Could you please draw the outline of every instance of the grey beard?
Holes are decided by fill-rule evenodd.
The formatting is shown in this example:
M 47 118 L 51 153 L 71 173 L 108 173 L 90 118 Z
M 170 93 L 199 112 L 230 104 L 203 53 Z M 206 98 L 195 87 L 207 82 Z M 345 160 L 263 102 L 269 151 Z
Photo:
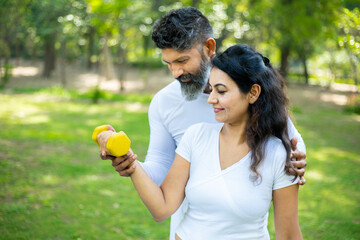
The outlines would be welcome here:
M 211 67 L 209 63 L 205 62 L 202 62 L 200 68 L 199 72 L 195 75 L 190 74 L 191 80 L 192 81 L 185 83 L 184 83 L 180 81 L 182 93 L 187 101 L 195 100 L 204 90 L 208 81 L 210 74 Z

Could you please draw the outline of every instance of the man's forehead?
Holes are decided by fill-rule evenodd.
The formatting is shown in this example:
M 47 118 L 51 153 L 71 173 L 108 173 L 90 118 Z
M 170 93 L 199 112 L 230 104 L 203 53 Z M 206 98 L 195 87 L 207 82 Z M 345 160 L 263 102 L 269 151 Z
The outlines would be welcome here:
M 183 57 L 194 57 L 198 55 L 199 53 L 199 51 L 197 47 L 193 47 L 193 48 L 182 50 L 176 50 L 172 48 L 168 48 L 164 49 L 161 50 L 162 54 L 162 57 L 165 62 L 171 62 Z

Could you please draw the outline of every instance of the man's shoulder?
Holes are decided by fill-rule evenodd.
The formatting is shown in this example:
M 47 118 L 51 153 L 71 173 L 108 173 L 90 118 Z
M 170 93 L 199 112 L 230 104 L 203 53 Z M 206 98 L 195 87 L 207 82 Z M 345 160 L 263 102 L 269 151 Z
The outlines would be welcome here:
M 181 87 L 179 82 L 177 81 L 173 81 L 166 86 L 160 90 L 155 94 L 154 98 L 176 98 L 183 99 L 183 97 L 181 93 Z
M 173 82 L 169 84 L 157 92 L 154 96 L 151 102 L 151 107 L 159 108 L 168 110 L 173 108 L 181 104 L 185 101 L 185 98 L 182 96 L 180 84 L 176 81 L 173 81 Z
M 169 84 L 157 92 L 154 96 L 150 104 L 149 112 L 149 116 L 157 112 L 160 113 L 161 111 L 161 116 L 165 116 L 169 114 L 180 105 L 184 102 L 184 98 L 181 93 L 180 83 L 174 81 L 173 82 Z

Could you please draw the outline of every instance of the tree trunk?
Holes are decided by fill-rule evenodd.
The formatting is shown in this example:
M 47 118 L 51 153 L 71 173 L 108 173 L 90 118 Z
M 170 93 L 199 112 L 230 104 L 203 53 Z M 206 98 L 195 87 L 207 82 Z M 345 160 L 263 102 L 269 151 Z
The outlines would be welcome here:
M 0 65 L 0 89 L 3 89 L 9 80 L 11 76 L 11 70 L 10 59 L 11 53 L 10 42 L 10 37 L 8 33 L 6 31 L 4 38 L 3 52 L 4 60 L 4 64 L 2 65 Z M 1 68 L 2 67 L 4 72 L 2 74 Z
M 143 35 L 143 46 L 144 52 L 145 62 L 147 57 L 148 57 L 148 53 L 149 47 L 151 37 L 152 36 L 148 35 L 149 36 Z M 146 65 L 146 62 L 145 63 Z
M 2 70 L 3 66 L 2 63 L 2 59 L 0 56 L 0 85 L 1 85 L 3 80 L 2 75 Z
M 55 68 L 55 34 L 50 34 L 52 35 L 48 35 L 44 38 L 45 44 L 44 62 L 43 77 L 48 78 L 50 78 L 52 73 Z
M 201 0 L 192 0 L 192 7 L 197 8 L 200 1 Z
M 224 27 L 224 28 L 221 33 L 220 37 L 217 39 L 216 40 L 216 48 L 217 52 L 222 51 L 221 49 L 223 45 L 223 41 L 227 38 L 230 32 Z
M 309 77 L 308 73 L 307 62 L 306 56 L 303 52 L 301 55 L 301 60 L 303 67 L 303 73 L 305 80 L 305 84 L 308 85 L 309 83 Z
M 285 79 L 286 79 L 288 72 L 288 60 L 290 53 L 290 48 L 289 46 L 285 46 L 281 48 L 281 61 L 280 72 Z
M 217 39 L 216 40 L 216 50 L 218 51 L 222 51 L 223 41 L 232 33 L 227 30 L 226 25 L 223 28 L 219 38 Z M 237 1 L 230 1 L 228 6 L 226 10 L 226 14 L 228 18 L 227 22 L 231 22 L 234 21 L 234 16 L 236 12 L 236 7 L 238 3 Z
M 112 56 L 109 48 L 108 45 L 109 34 L 106 34 L 105 39 L 105 43 L 103 49 L 103 72 L 106 80 L 114 79 L 115 77 L 113 62 Z
M 126 50 L 122 49 L 119 43 L 118 48 L 117 54 L 118 58 L 118 76 L 120 84 L 120 92 L 123 92 L 125 89 L 126 71 L 127 68 L 126 67 L 127 60 L 126 59 Z
M 161 7 L 161 1 L 159 0 L 154 0 L 153 2 L 152 9 L 154 12 L 158 12 L 159 10 L 160 5 Z
M 94 54 L 94 45 L 95 29 L 92 27 L 90 27 L 90 29 L 87 35 L 88 39 L 87 59 L 87 69 L 89 69 L 89 70 L 93 68 L 93 64 L 92 59 L 91 59 Z
M 5 87 L 11 76 L 12 67 L 10 63 L 5 60 L 5 62 L 3 66 L 2 66 L 4 69 L 4 73 L 1 80 L 0 85 L 0 89 L 6 88 Z M 0 74 L 1 76 L 1 72 L 0 70 Z
M 15 56 L 16 54 L 15 66 L 20 66 L 20 50 L 19 41 L 18 37 L 15 37 L 15 53 L 16 51 Z
M 66 82 L 67 84 L 66 77 L 66 41 L 64 40 L 61 41 L 60 56 L 60 73 L 61 83 L 64 88 L 66 88 Z
M 355 86 L 359 85 L 358 84 L 357 71 L 357 64 L 358 66 L 357 62 L 358 62 L 356 57 L 351 51 L 347 49 L 347 54 L 348 52 L 349 59 L 351 66 L 352 70 L 352 74 L 354 81 Z

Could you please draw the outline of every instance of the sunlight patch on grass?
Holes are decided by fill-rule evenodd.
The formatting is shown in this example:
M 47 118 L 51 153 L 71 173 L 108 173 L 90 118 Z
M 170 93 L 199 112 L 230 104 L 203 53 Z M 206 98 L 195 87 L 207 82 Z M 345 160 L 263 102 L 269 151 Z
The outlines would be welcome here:
M 34 76 L 38 74 L 39 72 L 39 68 L 37 67 L 24 67 L 20 66 L 18 67 L 14 67 L 12 70 L 12 74 L 14 77 L 25 76 Z
M 324 93 L 320 95 L 320 99 L 325 102 L 327 102 L 334 103 L 341 106 L 345 106 L 347 102 L 347 97 L 343 95 L 337 94 L 332 94 Z
M 103 195 L 104 196 L 112 197 L 116 195 L 117 194 L 113 191 L 106 189 L 101 189 L 100 191 L 99 189 L 99 194 Z
M 27 98 L 23 96 L 19 96 L 14 98 L 9 99 L 5 97 L 3 100 L 3 96 L 0 96 L 0 101 L 5 101 L 6 103 L 1 106 L 2 114 L 2 119 L 7 120 L 13 123 L 28 124 L 37 124 L 49 122 L 49 117 L 47 113 L 42 110 L 37 106 L 29 102 Z
M 125 105 L 125 107 L 126 111 L 133 112 L 146 112 L 148 109 L 149 108 L 145 105 L 138 102 L 130 103 L 130 102 Z
M 45 115 L 31 115 L 33 116 L 28 116 L 22 120 L 22 124 L 37 124 L 46 123 L 50 121 L 50 120 L 49 116 Z
M 315 158 L 316 160 L 323 161 L 333 161 L 334 159 L 338 160 L 339 159 L 355 159 L 356 162 L 360 163 L 360 159 L 358 155 L 355 153 L 350 152 L 341 150 L 342 149 L 331 147 L 319 147 L 315 151 L 311 153 L 311 158 Z
M 311 181 L 315 180 L 320 181 L 325 179 L 325 177 L 321 172 L 314 170 L 308 170 L 310 171 L 306 172 L 306 179 L 309 180 L 313 180 Z
M 83 176 L 82 179 L 86 182 L 90 182 L 97 181 L 101 178 L 97 175 L 85 175 L 87 176 Z
M 353 119 L 358 122 L 360 123 L 360 115 L 355 115 L 354 113 Z
M 42 180 L 44 184 L 53 185 L 55 185 L 59 183 L 60 182 L 60 178 L 57 176 L 49 174 L 47 174 L 43 176 Z

